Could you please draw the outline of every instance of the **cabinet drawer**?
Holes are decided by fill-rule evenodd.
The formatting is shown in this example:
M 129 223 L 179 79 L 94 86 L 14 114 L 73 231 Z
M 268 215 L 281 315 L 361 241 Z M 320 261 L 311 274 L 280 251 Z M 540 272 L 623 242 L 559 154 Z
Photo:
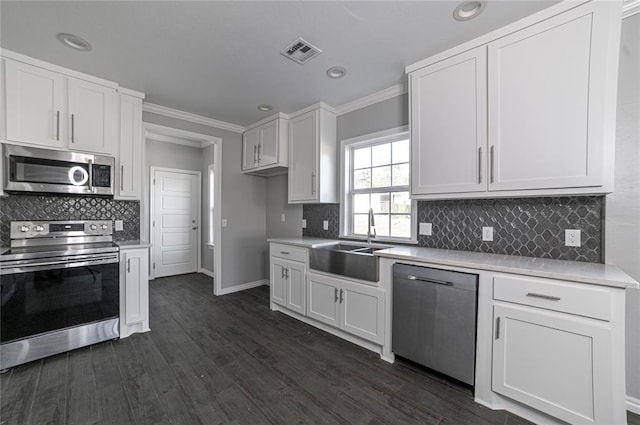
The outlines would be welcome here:
M 307 249 L 305 248 L 282 244 L 272 243 L 270 249 L 270 255 L 274 257 L 292 260 L 307 263 Z
M 606 289 L 587 285 L 568 282 L 502 275 L 493 277 L 493 299 L 510 302 L 562 312 L 609 321 L 611 316 L 611 293 Z

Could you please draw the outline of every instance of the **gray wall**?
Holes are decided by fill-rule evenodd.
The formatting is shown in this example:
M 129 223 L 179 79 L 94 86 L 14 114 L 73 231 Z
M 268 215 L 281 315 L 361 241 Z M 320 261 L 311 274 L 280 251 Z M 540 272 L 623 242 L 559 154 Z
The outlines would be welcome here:
M 351 112 L 337 117 L 337 140 L 338 144 L 336 149 L 339 149 L 339 143 L 342 140 L 373 133 L 409 124 L 408 123 L 408 94 L 404 94 Z
M 221 208 L 222 218 L 228 219 L 228 227 L 222 229 L 221 244 L 222 266 L 222 288 L 227 288 L 264 279 L 267 275 L 267 266 L 265 261 L 267 249 L 266 238 L 266 179 L 242 174 L 241 165 L 242 138 L 240 134 L 145 112 L 142 121 L 222 138 L 222 168 L 221 172 L 222 196 Z M 201 170 L 202 160 L 199 156 L 194 165 L 195 169 Z
M 302 236 L 302 229 L 301 225 L 302 215 L 302 205 L 298 204 L 288 204 L 288 184 L 287 174 L 267 178 L 267 203 L 266 226 L 268 238 L 279 237 L 298 237 Z M 281 222 L 281 214 L 285 213 L 285 222 Z
M 615 180 L 614 192 L 606 197 L 606 244 L 605 248 L 606 262 L 617 265 L 636 280 L 640 282 L 640 120 L 640 13 L 623 20 L 618 91 Z M 640 401 L 640 290 L 627 290 L 626 321 L 626 343 L 627 395 Z

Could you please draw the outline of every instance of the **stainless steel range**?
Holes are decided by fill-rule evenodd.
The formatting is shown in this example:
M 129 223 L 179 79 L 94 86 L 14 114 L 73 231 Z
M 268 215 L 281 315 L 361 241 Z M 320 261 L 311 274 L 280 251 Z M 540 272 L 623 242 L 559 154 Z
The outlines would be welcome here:
M 0 257 L 0 369 L 6 369 L 24 363 L 91 344 L 119 337 L 119 248 L 112 242 L 112 221 L 55 221 L 11 222 L 11 249 Z

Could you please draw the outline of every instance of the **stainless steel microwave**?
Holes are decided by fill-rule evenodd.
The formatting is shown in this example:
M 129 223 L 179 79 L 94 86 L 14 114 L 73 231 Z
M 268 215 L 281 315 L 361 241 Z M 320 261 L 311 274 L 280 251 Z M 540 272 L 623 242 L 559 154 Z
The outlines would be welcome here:
M 84 153 L 79 153 L 35 148 L 5 144 L 3 148 L 4 176 L 4 190 L 9 191 L 101 195 L 114 195 L 114 174 L 115 158 Z

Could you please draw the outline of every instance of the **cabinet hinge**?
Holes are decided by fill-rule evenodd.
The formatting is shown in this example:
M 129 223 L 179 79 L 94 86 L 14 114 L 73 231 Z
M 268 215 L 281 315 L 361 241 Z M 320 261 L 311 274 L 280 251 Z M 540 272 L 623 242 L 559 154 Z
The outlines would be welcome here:
M 500 337 L 500 317 L 498 317 L 496 318 L 495 331 L 495 338 L 497 341 Z
M 156 268 L 155 263 L 154 261 L 153 263 L 153 269 L 155 269 Z

